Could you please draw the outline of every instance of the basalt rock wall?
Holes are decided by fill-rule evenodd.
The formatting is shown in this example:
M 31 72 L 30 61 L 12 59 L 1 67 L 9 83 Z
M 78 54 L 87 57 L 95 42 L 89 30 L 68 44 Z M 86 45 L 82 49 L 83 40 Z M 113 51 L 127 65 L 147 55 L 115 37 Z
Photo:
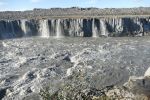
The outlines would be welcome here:
M 57 37 L 91 37 L 110 36 L 137 36 L 150 35 L 150 17 L 144 18 L 133 17 L 121 18 L 115 18 L 111 17 L 109 18 L 87 18 L 75 19 L 71 18 L 53 19 L 55 18 L 49 19 L 32 19 L 26 20 L 28 19 L 14 20 L 0 20 L 0 39 L 16 38 L 25 37 L 37 36 L 44 37 L 52 37 L 50 36 Z

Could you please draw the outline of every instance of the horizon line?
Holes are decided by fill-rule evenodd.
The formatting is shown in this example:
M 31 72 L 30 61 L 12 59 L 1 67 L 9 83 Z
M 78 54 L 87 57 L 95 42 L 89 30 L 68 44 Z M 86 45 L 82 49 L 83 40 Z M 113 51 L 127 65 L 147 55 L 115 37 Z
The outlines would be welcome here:
M 41 7 L 37 8 L 39 7 L 35 8 L 28 9 L 24 9 L 20 10 L 22 9 L 18 10 L 20 9 L 12 10 L 0 10 L 0 12 L 5 12 L 9 11 L 7 12 L 11 11 L 9 12 L 13 11 L 11 12 L 16 11 L 23 11 L 21 12 L 28 11 L 33 11 L 35 9 L 44 9 L 42 10 L 47 9 L 47 10 L 50 9 L 63 9 L 76 8 L 86 8 L 84 9 L 89 8 L 103 9 L 124 9 L 137 8 L 150 8 L 149 6 L 145 6 L 131 7 L 91 7 L 93 6 L 89 7 L 91 6 L 87 7 L 73 6 L 70 7 L 55 7 L 47 8 Z

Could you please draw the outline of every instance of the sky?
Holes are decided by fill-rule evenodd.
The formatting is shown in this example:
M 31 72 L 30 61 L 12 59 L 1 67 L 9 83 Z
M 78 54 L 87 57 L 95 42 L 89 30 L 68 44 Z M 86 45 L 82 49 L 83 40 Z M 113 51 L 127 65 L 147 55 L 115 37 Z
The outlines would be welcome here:
M 59 7 L 63 8 L 74 7 L 89 7 L 106 8 L 123 8 L 140 7 L 150 7 L 150 0 L 0 0 L 0 11 L 13 11 L 11 10 L 19 11 L 30 10 L 34 8 L 50 8 Z

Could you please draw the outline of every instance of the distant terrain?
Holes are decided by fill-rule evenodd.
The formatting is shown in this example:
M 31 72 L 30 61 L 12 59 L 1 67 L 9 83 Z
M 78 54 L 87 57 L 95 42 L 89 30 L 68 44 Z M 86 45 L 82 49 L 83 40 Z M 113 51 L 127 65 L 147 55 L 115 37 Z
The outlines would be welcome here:
M 132 8 L 106 8 L 102 9 L 98 8 L 83 8 L 73 7 L 71 8 L 56 8 L 44 9 L 36 8 L 32 10 L 22 11 L 8 11 L 0 12 L 0 19 L 33 19 L 35 18 L 39 19 L 44 18 L 73 18 L 90 17 L 97 17 L 118 16 L 128 16 L 132 17 L 133 16 L 138 16 L 139 18 L 139 15 L 145 16 L 149 16 L 150 14 L 150 7 L 146 7 Z

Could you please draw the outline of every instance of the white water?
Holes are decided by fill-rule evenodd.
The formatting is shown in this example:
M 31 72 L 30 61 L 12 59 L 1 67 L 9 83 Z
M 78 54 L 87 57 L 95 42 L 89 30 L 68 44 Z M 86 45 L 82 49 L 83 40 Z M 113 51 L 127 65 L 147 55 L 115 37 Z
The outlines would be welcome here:
M 24 34 L 24 36 L 27 36 L 28 35 L 28 31 L 26 25 L 26 21 L 28 20 L 21 20 L 21 28 Z
M 40 23 L 40 29 L 41 35 L 39 36 L 47 38 L 50 37 L 50 33 L 49 29 L 48 20 L 41 20 Z
M 58 19 L 56 25 L 56 37 L 59 38 L 63 37 L 62 33 L 61 32 L 60 19 Z
M 84 33 L 81 27 L 83 27 L 83 19 L 78 19 L 74 20 L 74 24 L 73 28 L 75 25 L 75 29 L 74 29 L 76 33 L 76 36 L 82 36 L 83 38 L 84 34 Z
M 74 24 L 76 22 L 76 29 L 75 29 L 77 36 L 79 33 L 79 19 L 77 19 L 77 21 L 74 20 Z
M 108 35 L 106 30 L 106 26 L 103 20 L 100 20 L 100 23 L 101 35 L 106 36 Z
M 93 18 L 92 25 L 92 37 L 98 37 L 97 33 L 98 33 L 97 27 L 95 27 L 95 20 Z

